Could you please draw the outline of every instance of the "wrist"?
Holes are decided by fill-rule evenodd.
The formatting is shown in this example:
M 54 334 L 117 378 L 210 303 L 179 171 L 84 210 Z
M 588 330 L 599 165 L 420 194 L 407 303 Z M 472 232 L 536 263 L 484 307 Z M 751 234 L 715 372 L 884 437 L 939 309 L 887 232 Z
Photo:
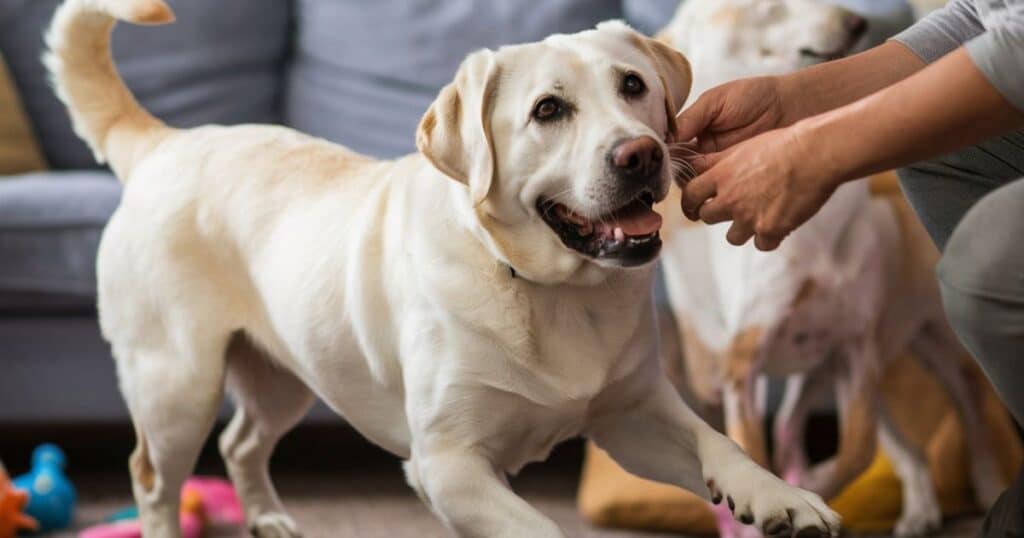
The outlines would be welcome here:
M 814 116 L 795 123 L 790 129 L 792 133 L 792 144 L 803 172 L 806 182 L 809 186 L 829 192 L 834 191 L 838 186 L 854 177 L 850 158 L 850 151 L 845 145 L 843 136 L 836 136 L 836 130 L 829 118 L 822 116 Z
M 820 112 L 820 108 L 814 101 L 821 92 L 807 91 L 812 81 L 807 80 L 800 71 L 790 74 L 773 77 L 781 111 L 781 123 L 779 127 L 791 126 Z

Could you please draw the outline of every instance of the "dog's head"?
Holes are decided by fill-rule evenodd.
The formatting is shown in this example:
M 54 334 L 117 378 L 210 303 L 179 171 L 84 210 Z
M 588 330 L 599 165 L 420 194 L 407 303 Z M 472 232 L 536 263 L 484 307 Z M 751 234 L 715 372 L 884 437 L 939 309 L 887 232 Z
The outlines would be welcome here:
M 659 34 L 660 38 L 684 53 L 693 63 L 697 81 L 706 88 L 742 77 L 785 74 L 799 68 L 843 57 L 855 48 L 868 27 L 864 19 L 842 8 L 820 0 L 687 0 L 681 4 L 669 25 Z
M 600 273 L 619 268 L 649 264 L 660 251 L 660 217 L 651 206 L 666 195 L 672 176 L 668 148 L 675 127 L 674 116 L 687 97 L 691 83 L 690 67 L 682 55 L 664 44 L 645 37 L 619 22 L 610 22 L 577 34 L 552 36 L 541 42 L 473 53 L 463 62 L 454 81 L 443 89 L 422 120 L 417 135 L 418 150 L 442 172 L 465 185 L 483 236 L 497 256 L 531 279 L 548 282 L 563 281 L 582 270 Z

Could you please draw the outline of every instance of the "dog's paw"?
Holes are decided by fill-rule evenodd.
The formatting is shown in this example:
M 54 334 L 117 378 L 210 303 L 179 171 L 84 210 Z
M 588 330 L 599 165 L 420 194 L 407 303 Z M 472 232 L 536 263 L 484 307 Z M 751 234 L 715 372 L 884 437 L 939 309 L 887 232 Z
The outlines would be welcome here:
M 894 536 L 900 537 L 921 536 L 929 534 L 940 530 L 942 523 L 942 515 L 941 510 L 937 504 L 929 506 L 924 506 L 914 509 L 905 506 L 904 511 L 893 530 Z
M 714 458 L 720 462 L 710 467 L 705 461 L 705 479 L 713 504 L 727 506 L 735 519 L 739 522 L 759 528 L 767 535 L 824 536 L 837 536 L 840 528 L 840 519 L 818 495 L 787 484 L 740 453 L 740 457 L 722 457 Z
M 759 529 L 739 523 L 734 517 L 726 505 L 723 503 L 713 507 L 716 519 L 719 538 L 763 538 L 762 532 Z
M 258 538 L 301 538 L 301 534 L 298 530 L 297 526 L 293 520 L 287 515 L 279 512 L 273 512 L 259 515 L 251 525 L 249 530 L 253 537 Z

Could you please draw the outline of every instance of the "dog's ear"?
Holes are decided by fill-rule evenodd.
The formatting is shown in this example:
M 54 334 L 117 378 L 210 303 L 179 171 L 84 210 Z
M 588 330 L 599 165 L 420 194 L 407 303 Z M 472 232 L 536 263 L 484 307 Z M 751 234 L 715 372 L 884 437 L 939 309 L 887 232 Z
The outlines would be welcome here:
M 642 38 L 644 47 L 653 60 L 659 74 L 666 98 L 665 105 L 670 133 L 674 136 L 676 131 L 675 117 L 688 98 L 692 85 L 692 72 L 689 62 L 682 53 L 659 39 Z
M 469 55 L 462 63 L 453 82 L 444 87 L 421 120 L 418 128 L 416 140 L 418 150 L 439 170 L 454 179 L 467 185 L 475 205 L 481 203 L 490 192 L 494 174 L 494 155 L 490 125 L 492 107 L 495 97 L 499 71 L 494 51 L 482 50 Z

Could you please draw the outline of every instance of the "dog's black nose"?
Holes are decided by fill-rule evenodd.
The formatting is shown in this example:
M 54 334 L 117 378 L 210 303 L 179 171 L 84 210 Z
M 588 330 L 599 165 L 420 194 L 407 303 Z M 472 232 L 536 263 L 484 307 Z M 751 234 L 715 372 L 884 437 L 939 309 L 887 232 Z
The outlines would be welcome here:
M 608 154 L 609 165 L 621 178 L 628 180 L 644 180 L 660 172 L 663 158 L 663 153 L 660 145 L 657 140 L 649 136 L 643 136 L 635 138 L 618 141 Z
M 845 19 L 844 22 L 845 27 L 854 38 L 859 38 L 868 30 L 868 23 L 866 19 L 851 12 Z

